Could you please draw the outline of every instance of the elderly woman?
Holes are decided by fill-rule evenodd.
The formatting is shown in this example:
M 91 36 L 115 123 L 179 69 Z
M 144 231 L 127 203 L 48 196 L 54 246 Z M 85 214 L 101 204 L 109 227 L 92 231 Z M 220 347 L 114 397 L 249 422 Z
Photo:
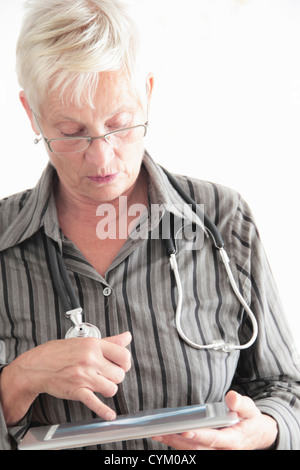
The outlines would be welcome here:
M 0 340 L 5 343 L 6 359 L 1 366 L 0 385 L 1 409 L 1 447 L 7 449 L 16 446 L 30 424 L 39 425 L 100 417 L 111 421 L 118 415 L 144 410 L 226 400 L 228 407 L 239 414 L 241 422 L 228 429 L 196 431 L 175 435 L 103 445 L 101 449 L 163 449 L 167 445 L 177 449 L 229 449 L 300 448 L 298 372 L 289 349 L 291 342 L 274 284 L 250 211 L 240 196 L 228 189 L 198 180 L 178 177 L 180 183 L 218 225 L 233 262 L 234 275 L 259 324 L 259 336 L 250 349 L 227 352 L 217 348 L 204 350 L 191 347 L 180 338 L 174 325 L 177 297 L 163 242 L 157 235 L 164 215 L 168 214 L 181 223 L 183 201 L 160 168 L 144 150 L 153 80 L 152 74 L 143 75 L 139 67 L 137 31 L 123 4 L 117 0 L 30 0 L 17 48 L 17 69 L 21 88 L 20 98 L 39 142 L 43 140 L 50 161 L 35 189 L 2 200 L 0 211 Z M 196 249 L 187 249 L 182 236 L 177 242 L 177 259 L 182 272 L 183 303 L 182 312 L 185 333 L 196 342 L 209 343 L 216 337 L 236 344 L 245 343 L 251 334 L 248 317 L 229 286 L 225 271 L 208 240 Z M 102 337 L 64 337 L 70 325 L 53 282 L 48 245 L 49 239 L 62 255 L 73 287 L 84 309 L 85 321 L 99 327 Z M 150 209 L 158 206 L 162 209 L 158 217 Z M 142 226 L 147 236 L 137 236 Z

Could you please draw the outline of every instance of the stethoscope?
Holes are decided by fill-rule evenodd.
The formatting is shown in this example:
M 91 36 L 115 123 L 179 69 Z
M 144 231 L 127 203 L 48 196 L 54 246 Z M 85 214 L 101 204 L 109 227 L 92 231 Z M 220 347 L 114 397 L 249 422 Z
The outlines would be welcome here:
M 183 292 L 176 258 L 177 250 L 173 236 L 170 234 L 169 238 L 165 239 L 167 254 L 169 258 L 171 270 L 173 271 L 178 292 L 177 306 L 175 317 L 175 324 L 179 335 L 187 344 L 193 348 L 201 350 L 221 350 L 227 353 L 236 350 L 243 350 L 249 348 L 256 340 L 258 333 L 258 325 L 255 317 L 239 290 L 233 276 L 230 266 L 230 261 L 224 247 L 225 246 L 220 233 L 215 225 L 206 214 L 199 212 L 201 210 L 194 200 L 189 196 L 170 173 L 163 169 L 173 187 L 174 187 L 182 198 L 192 209 L 204 223 L 204 226 L 208 235 L 212 240 L 214 246 L 218 252 L 224 265 L 232 288 L 239 301 L 249 316 L 252 324 L 252 336 L 248 342 L 242 345 L 237 345 L 220 339 L 216 340 L 209 344 L 198 344 L 190 340 L 183 331 L 181 324 L 181 319 L 183 296 Z M 91 324 L 83 322 L 83 311 L 70 279 L 62 256 L 55 242 L 47 236 L 46 238 L 51 272 L 53 281 L 67 318 L 74 324 L 66 333 L 65 338 L 84 337 L 90 337 L 101 338 L 101 334 L 98 328 Z

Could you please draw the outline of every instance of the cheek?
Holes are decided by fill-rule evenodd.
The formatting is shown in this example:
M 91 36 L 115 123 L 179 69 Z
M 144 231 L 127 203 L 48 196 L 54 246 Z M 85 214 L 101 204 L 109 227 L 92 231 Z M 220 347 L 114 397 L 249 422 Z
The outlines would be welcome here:
M 55 168 L 59 176 L 65 179 L 72 179 L 77 175 L 79 174 L 81 166 L 81 160 L 83 159 L 76 158 L 76 159 L 52 153 L 50 156 L 50 160 L 52 164 Z
M 144 147 L 143 143 L 135 144 L 134 148 L 133 148 L 129 151 L 122 157 L 121 158 L 126 167 L 126 171 L 128 175 L 128 176 L 133 177 L 137 176 L 140 170 L 141 165 L 144 153 Z

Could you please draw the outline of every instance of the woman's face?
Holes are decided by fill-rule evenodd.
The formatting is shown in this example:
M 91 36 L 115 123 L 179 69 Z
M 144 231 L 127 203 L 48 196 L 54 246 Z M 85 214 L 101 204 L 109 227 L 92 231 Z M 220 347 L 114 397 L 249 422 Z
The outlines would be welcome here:
M 112 201 L 121 195 L 129 194 L 139 174 L 144 151 L 144 143 L 142 138 L 136 142 L 130 143 L 114 147 L 103 139 L 94 140 L 86 150 L 79 153 L 53 153 L 47 147 L 50 159 L 58 174 L 60 187 L 78 201 L 98 203 Z M 101 73 L 97 90 L 94 101 L 94 108 L 86 106 L 79 110 L 75 105 L 64 106 L 55 94 L 50 95 L 41 108 L 41 118 L 38 123 L 44 135 L 48 140 L 57 138 L 86 136 L 93 137 L 101 136 L 115 130 L 145 123 L 146 119 L 146 113 L 134 92 L 125 74 L 120 72 Z

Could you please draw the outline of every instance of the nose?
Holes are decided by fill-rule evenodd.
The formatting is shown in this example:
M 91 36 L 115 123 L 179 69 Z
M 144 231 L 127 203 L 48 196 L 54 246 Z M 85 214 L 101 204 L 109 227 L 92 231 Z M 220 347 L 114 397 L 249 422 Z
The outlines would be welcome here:
M 107 168 L 110 163 L 115 157 L 115 153 L 113 147 L 103 138 L 99 139 L 96 139 L 92 141 L 85 153 L 85 157 L 88 162 L 100 168 Z

